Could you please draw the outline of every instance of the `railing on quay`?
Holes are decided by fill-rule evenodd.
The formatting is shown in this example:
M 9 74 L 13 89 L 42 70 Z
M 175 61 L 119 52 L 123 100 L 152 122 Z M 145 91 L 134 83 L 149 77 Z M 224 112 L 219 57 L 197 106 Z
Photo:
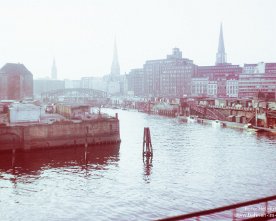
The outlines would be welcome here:
M 239 107 L 229 106 L 225 106 L 209 105 L 201 105 L 199 104 L 198 106 L 213 108 L 218 109 L 229 110 L 244 111 L 252 112 L 256 110 L 252 107 Z
M 208 217 L 208 216 L 215 215 L 221 215 L 220 213 L 228 211 L 232 213 L 232 217 L 230 217 L 226 220 L 232 219 L 233 221 L 242 220 L 252 220 L 250 221 L 257 220 L 268 220 L 274 218 L 276 218 L 276 210 L 275 203 L 273 209 L 269 209 L 269 202 L 274 201 L 276 200 L 276 195 L 273 196 L 271 196 L 263 198 L 243 202 L 225 206 L 212 209 L 205 210 L 177 216 L 165 218 L 163 219 L 159 219 L 159 221 L 172 221 L 185 220 L 190 219 L 200 221 L 200 217 L 201 218 L 205 217 L 210 219 L 207 220 L 213 220 Z M 240 214 L 240 216 L 237 216 L 237 209 L 240 209 L 248 206 L 252 206 L 263 203 L 264 203 L 264 207 L 260 208 L 260 211 L 264 213 L 260 214 L 247 214 L 247 216 L 243 216 L 243 214 Z M 254 212 L 254 210 L 250 212 Z M 218 219 L 213 219 L 216 220 Z

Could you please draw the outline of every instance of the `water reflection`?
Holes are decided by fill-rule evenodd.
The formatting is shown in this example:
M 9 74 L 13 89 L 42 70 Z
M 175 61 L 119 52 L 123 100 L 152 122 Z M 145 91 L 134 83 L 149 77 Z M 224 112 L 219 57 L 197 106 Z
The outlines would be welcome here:
M 276 139 L 276 135 L 275 133 L 265 132 L 258 132 L 260 133 L 256 133 L 256 135 L 257 139 L 261 139 L 275 141 Z
M 89 146 L 85 152 L 85 148 L 80 147 L 76 147 L 60 149 L 41 150 L 37 151 L 27 152 L 5 153 L 0 155 L 0 174 L 12 175 L 10 176 L 0 176 L 0 179 L 8 179 L 15 184 L 18 182 L 31 182 L 36 179 L 40 178 L 41 174 L 46 170 L 51 169 L 66 170 L 75 173 L 82 173 L 86 175 L 89 175 L 90 170 L 107 170 L 109 164 L 115 163 L 119 161 L 119 153 L 120 145 L 117 144 L 113 145 Z
M 150 178 L 152 171 L 152 157 L 143 157 L 144 169 L 144 180 L 148 183 L 150 182 Z
M 17 153 L 12 167 L 12 155 L 5 157 L 0 153 L 0 220 L 17 220 L 20 213 L 20 220 L 80 220 L 150 220 L 222 206 L 276 194 L 276 175 L 275 171 L 276 163 L 276 137 L 269 134 L 259 134 L 226 128 L 214 128 L 209 125 L 180 123 L 175 119 L 129 111 L 111 110 L 110 114 L 114 116 L 118 111 L 120 122 L 120 130 L 122 141 L 120 149 L 112 148 L 102 151 L 90 149 L 85 162 L 84 147 L 68 149 L 45 151 L 28 154 L 18 157 Z M 143 162 L 142 150 L 143 132 L 144 127 L 150 127 L 154 152 L 154 159 Z M 15 185 L 10 181 L 14 179 Z

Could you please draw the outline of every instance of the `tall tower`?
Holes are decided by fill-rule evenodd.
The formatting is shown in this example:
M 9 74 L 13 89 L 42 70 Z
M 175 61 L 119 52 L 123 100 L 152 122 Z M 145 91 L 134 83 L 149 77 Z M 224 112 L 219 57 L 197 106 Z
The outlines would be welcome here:
M 111 76 L 119 76 L 120 74 L 120 68 L 118 58 L 117 46 L 116 42 L 116 38 L 115 37 L 114 44 L 113 59 L 111 69 Z
M 219 39 L 218 50 L 216 56 L 216 65 L 221 64 L 227 63 L 226 62 L 226 56 L 224 44 L 223 33 L 222 23 L 220 26 L 220 32 Z
M 53 61 L 51 72 L 51 77 L 53 80 L 57 80 L 57 71 L 55 59 Z

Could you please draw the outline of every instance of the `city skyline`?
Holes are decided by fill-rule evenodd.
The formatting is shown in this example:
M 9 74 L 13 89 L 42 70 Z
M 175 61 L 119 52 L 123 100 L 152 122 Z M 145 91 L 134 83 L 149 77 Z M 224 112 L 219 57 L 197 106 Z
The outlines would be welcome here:
M 147 2 L 143 1 L 136 2 L 118 1 L 114 2 L 106 1 L 84 1 L 80 4 L 76 1 L 47 1 L 47 2 L 28 0 L 15 3 L 2 3 L 1 11 L 2 41 L 0 60 L 1 66 L 8 62 L 23 63 L 33 72 L 35 78 L 50 77 L 53 58 L 55 57 L 59 79 L 79 79 L 85 76 L 92 76 L 99 77 L 110 73 L 113 54 L 114 35 L 116 35 L 121 75 L 133 68 L 141 68 L 146 60 L 161 59 L 165 57 L 173 47 L 179 47 L 183 52 L 183 57 L 191 59 L 198 65 L 215 65 L 216 55 L 221 21 L 223 25 L 223 30 L 225 47 L 228 62 L 241 65 L 245 63 L 270 62 L 275 62 L 276 55 L 275 44 L 276 32 L 273 28 L 276 24 L 276 17 L 273 13 L 273 9 L 276 5 L 275 1 L 244 1 L 240 2 L 234 1 L 152 1 Z

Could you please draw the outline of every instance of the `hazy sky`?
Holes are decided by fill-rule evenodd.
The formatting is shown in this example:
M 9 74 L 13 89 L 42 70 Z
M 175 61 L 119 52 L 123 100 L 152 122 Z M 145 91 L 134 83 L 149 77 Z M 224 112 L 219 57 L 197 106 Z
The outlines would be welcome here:
M 53 59 L 55 56 L 57 65 L 59 78 L 78 79 L 83 76 L 101 76 L 109 73 L 112 60 L 114 38 L 116 34 L 120 65 L 122 73 L 129 72 L 130 69 L 142 67 L 145 60 L 165 58 L 170 53 L 173 47 L 179 47 L 182 51 L 184 57 L 194 60 L 197 65 L 214 65 L 218 42 L 220 21 L 223 23 L 225 46 L 229 63 L 238 64 L 260 62 L 276 62 L 276 0 L 270 0 L 42 0 L 0 0 L 0 66 L 8 62 L 21 62 L 33 73 L 35 78 L 49 76 Z

